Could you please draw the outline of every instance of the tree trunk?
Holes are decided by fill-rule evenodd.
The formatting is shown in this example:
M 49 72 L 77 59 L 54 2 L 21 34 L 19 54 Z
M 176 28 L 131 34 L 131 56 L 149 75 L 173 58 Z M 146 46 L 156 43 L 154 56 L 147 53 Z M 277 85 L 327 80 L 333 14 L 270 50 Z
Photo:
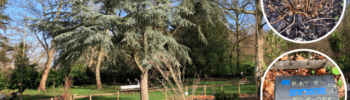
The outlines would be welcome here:
M 336 63 L 339 63 L 339 54 L 341 53 L 338 52 L 334 54 L 336 55 Z
M 256 74 L 255 76 L 256 80 L 256 96 L 259 97 L 258 93 L 259 91 L 258 86 L 259 88 L 258 83 L 260 80 L 260 78 L 258 78 L 262 75 L 263 61 L 263 52 L 262 48 L 263 44 L 263 40 L 262 40 L 260 35 L 262 34 L 262 21 L 263 13 L 262 15 L 260 0 L 255 0 L 256 12 L 255 10 L 256 27 L 257 31 L 256 29 L 256 44 L 255 59 L 256 63 L 255 61 L 256 70 L 255 68 Z
M 143 68 L 144 70 L 141 75 L 141 79 L 140 79 L 141 81 L 140 86 L 141 84 L 140 88 L 141 90 L 140 98 L 141 96 L 141 100 L 149 100 L 148 97 L 148 70 L 150 69 L 146 68 Z
M 40 90 L 46 91 L 45 87 L 47 78 L 49 73 L 51 64 L 53 57 L 53 55 L 55 52 L 54 42 L 51 39 L 51 48 L 52 46 L 51 50 L 47 50 L 48 53 L 47 60 L 44 70 L 44 73 L 43 73 L 41 81 L 39 85 L 38 91 L 42 91 Z M 57 16 L 59 15 L 62 8 L 62 5 L 60 1 L 59 6 L 57 9 L 56 17 Z M 58 19 L 56 18 L 54 18 L 54 21 Z M 47 48 L 49 48 L 48 45 Z M 45 39 L 44 41 L 46 41 Z M 45 15 L 45 12 L 44 13 Z
M 230 63 L 231 67 L 231 74 L 233 77 L 234 68 L 233 70 L 234 66 L 233 63 L 234 65 L 234 63 L 232 59 L 233 55 L 232 53 L 234 53 L 232 52 L 231 52 L 230 56 L 230 60 L 231 64 Z M 234 48 L 232 48 L 232 51 L 235 51 L 234 50 Z
M 237 68 L 238 70 L 240 66 L 239 62 L 240 58 L 239 60 L 240 54 L 240 48 L 239 44 L 240 34 L 238 34 L 237 37 L 237 61 L 236 59 Z
M 91 48 L 91 54 L 89 60 L 90 58 L 88 66 L 90 69 L 92 67 L 93 59 L 95 53 L 95 49 L 94 51 L 95 48 Z
M 101 51 L 99 53 L 98 57 L 98 61 L 96 67 L 95 73 L 96 77 L 96 87 L 97 89 L 101 89 L 102 88 L 101 85 L 100 73 L 100 69 L 101 61 L 103 53 L 102 48 Z
M 55 53 L 54 43 L 55 42 L 51 41 L 51 47 L 53 47 L 50 51 L 49 49 L 47 56 L 48 58 L 45 65 L 44 72 L 42 76 L 41 82 L 40 82 L 39 86 L 38 91 L 42 91 L 40 90 L 46 91 L 45 84 L 46 86 L 46 81 L 49 73 L 51 64 L 53 57 L 54 51 Z
M 237 69 L 239 69 L 240 65 L 239 63 L 240 59 L 239 60 L 240 54 L 240 44 L 239 46 L 240 40 L 241 31 L 240 28 L 240 24 L 238 23 L 240 23 L 238 19 L 239 18 L 239 14 L 238 13 L 240 12 L 236 11 L 235 10 L 236 14 L 236 18 L 237 18 L 235 21 L 236 25 L 236 29 L 237 35 L 236 36 L 237 38 L 236 43 L 237 49 L 236 47 L 237 55 L 236 53 L 237 57 L 236 64 L 237 65 Z
M 55 89 L 55 80 L 53 76 L 53 89 Z
M 185 75 L 186 67 L 184 65 L 183 70 L 182 74 L 183 74 L 182 82 L 185 83 Z

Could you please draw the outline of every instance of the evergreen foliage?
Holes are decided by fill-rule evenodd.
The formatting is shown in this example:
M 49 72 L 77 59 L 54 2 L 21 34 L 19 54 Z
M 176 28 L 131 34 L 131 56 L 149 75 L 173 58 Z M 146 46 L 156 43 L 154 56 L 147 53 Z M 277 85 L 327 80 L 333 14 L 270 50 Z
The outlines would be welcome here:
M 334 32 L 334 34 L 333 32 L 331 38 L 329 38 L 329 41 L 333 52 L 336 53 L 340 53 L 341 51 L 344 47 L 346 43 L 346 41 L 344 41 L 342 36 L 338 32 Z
M 286 51 L 291 44 L 275 34 L 271 29 L 266 37 L 266 46 L 265 51 L 266 57 L 274 59 L 281 55 L 282 53 L 286 52 Z
M 199 20 L 199 25 L 197 25 L 202 27 L 201 31 L 204 35 L 206 39 L 208 44 L 201 42 L 199 38 L 196 38 L 199 33 L 195 28 L 186 28 L 182 31 L 187 34 L 184 34 L 179 36 L 179 42 L 182 43 L 187 46 L 191 49 L 191 53 L 189 53 L 190 56 L 193 60 L 193 64 L 187 68 L 187 75 L 194 75 L 195 72 L 199 72 L 201 69 L 205 75 L 210 76 L 214 76 L 221 77 L 226 76 L 229 72 L 231 68 L 227 65 L 232 62 L 230 62 L 228 57 L 229 51 L 229 44 L 228 33 L 227 27 L 217 22 L 216 21 L 214 25 L 209 24 L 207 21 L 198 19 L 191 19 L 194 20 Z
M 0 0 L 0 29 L 4 29 L 3 30 L 7 29 L 7 28 L 9 25 L 9 21 L 11 20 L 9 16 L 4 14 L 4 11 L 6 8 L 7 3 L 8 5 L 7 0 Z
M 17 54 L 15 64 L 15 69 L 11 75 L 11 77 L 10 88 L 14 89 L 17 88 L 17 84 L 20 83 L 21 77 L 23 77 L 22 85 L 23 83 L 27 88 L 34 89 L 39 85 L 40 80 L 37 79 L 37 78 L 39 74 L 36 70 L 35 68 L 36 64 L 29 64 L 29 60 L 26 53 L 23 54 L 23 49 L 28 49 L 26 48 L 27 47 L 23 48 L 24 43 L 23 45 L 22 41 L 18 47 L 19 49 L 17 52 Z M 21 71 L 23 67 L 23 72 L 21 75 Z
M 10 85 L 8 79 L 9 81 L 10 75 L 8 75 L 8 74 L 4 72 L 0 72 L 0 91 L 4 89 L 7 89 L 9 86 Z
M 71 65 L 83 61 L 88 61 L 88 60 L 85 54 L 89 52 L 90 48 L 96 48 L 98 54 L 103 53 L 102 62 L 101 66 L 116 65 L 116 57 L 125 57 L 139 68 L 143 76 L 147 76 L 147 70 L 153 66 L 160 66 L 164 68 L 164 64 L 169 64 L 175 67 L 180 67 L 181 65 L 186 63 L 191 64 L 191 59 L 188 54 L 189 52 L 189 48 L 177 42 L 177 40 L 173 37 L 179 27 L 183 27 L 196 26 L 196 24 L 183 17 L 184 16 L 192 15 L 194 13 L 193 8 L 199 1 L 201 3 L 204 11 L 203 17 L 212 23 L 212 16 L 218 16 L 218 22 L 220 22 L 224 19 L 223 14 L 214 14 L 213 12 L 217 13 L 222 12 L 221 8 L 215 5 L 215 0 L 204 1 L 190 0 L 110 0 L 70 0 L 62 2 L 64 7 L 69 7 L 70 11 L 62 12 L 57 16 L 54 17 L 60 20 L 53 20 L 54 11 L 48 12 L 47 19 L 37 19 L 33 20 L 35 23 L 31 25 L 31 29 L 41 32 L 44 32 L 52 36 L 57 50 L 60 53 L 57 65 L 69 67 Z M 201 30 L 201 26 L 197 26 L 198 33 L 200 40 L 206 43 L 207 42 Z M 102 4 L 101 9 L 94 9 L 93 5 Z M 96 56 L 98 55 L 93 55 L 95 60 Z M 97 73 L 99 69 L 96 67 Z M 142 84 L 140 88 L 144 87 Z
M 0 55 L 0 62 L 4 64 L 11 62 L 11 59 L 10 59 L 6 56 L 8 52 L 13 51 L 14 49 L 13 47 L 9 45 L 9 41 L 7 37 L 3 36 L 0 35 L 0 48 L 1 46 Z

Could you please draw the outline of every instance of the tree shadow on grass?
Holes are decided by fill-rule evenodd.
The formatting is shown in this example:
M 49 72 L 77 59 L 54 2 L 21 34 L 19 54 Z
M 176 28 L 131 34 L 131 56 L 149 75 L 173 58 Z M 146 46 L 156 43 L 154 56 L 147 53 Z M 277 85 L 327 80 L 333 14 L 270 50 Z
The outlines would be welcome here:
M 37 100 L 51 98 L 53 97 L 50 95 L 39 94 L 33 95 L 24 94 L 23 96 L 23 100 Z
M 92 97 L 92 100 L 117 100 L 117 97 L 113 97 L 99 96 L 95 96 L 97 97 Z M 119 100 L 137 100 L 137 98 L 127 97 L 120 97 Z M 88 96 L 87 98 L 78 98 L 74 100 L 89 100 Z
M 73 88 L 74 91 L 79 91 L 80 90 L 84 91 L 84 90 L 97 92 L 106 93 L 115 93 L 119 91 L 121 89 L 115 86 L 110 86 L 108 87 L 103 87 L 101 88 L 103 89 L 99 90 L 93 87 L 81 88 Z

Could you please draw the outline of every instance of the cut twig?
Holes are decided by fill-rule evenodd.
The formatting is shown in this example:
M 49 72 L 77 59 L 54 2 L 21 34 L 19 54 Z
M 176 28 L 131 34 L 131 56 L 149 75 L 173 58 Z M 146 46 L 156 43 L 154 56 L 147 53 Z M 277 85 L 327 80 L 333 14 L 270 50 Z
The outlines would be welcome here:
M 286 28 L 279 33 L 281 33 L 290 28 L 295 22 L 295 14 L 294 17 L 293 23 Z
M 318 19 L 313 19 L 306 22 L 315 21 L 328 19 L 337 19 L 335 18 L 316 18 Z

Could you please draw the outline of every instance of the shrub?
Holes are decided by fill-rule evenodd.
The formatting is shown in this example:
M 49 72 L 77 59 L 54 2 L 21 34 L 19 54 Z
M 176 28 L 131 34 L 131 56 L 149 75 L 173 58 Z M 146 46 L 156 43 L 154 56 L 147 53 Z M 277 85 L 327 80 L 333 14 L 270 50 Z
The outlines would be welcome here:
M 343 72 L 349 72 L 350 70 L 350 66 L 349 68 L 350 64 L 350 56 L 344 55 L 340 55 L 339 58 L 338 64 L 340 68 Z
M 10 75 L 4 72 L 0 72 L 0 91 L 6 89 L 7 89 L 7 88 L 10 84 L 9 83 L 10 79 Z
M 39 87 L 40 79 L 39 74 L 34 68 L 33 69 L 34 65 L 27 65 L 23 66 L 23 75 L 22 73 L 23 77 L 22 82 L 23 86 L 25 86 L 25 88 L 32 89 L 37 89 L 38 85 Z M 21 69 L 19 66 L 19 68 L 14 70 L 14 71 L 11 75 L 11 79 L 10 83 L 9 88 L 14 89 L 16 89 L 18 84 L 19 82 L 20 84 L 21 74 Z M 39 81 L 37 81 L 38 79 L 39 77 Z
M 222 92 L 214 94 L 216 100 L 239 100 L 238 94 L 236 93 L 232 94 L 224 93 L 226 92 Z

